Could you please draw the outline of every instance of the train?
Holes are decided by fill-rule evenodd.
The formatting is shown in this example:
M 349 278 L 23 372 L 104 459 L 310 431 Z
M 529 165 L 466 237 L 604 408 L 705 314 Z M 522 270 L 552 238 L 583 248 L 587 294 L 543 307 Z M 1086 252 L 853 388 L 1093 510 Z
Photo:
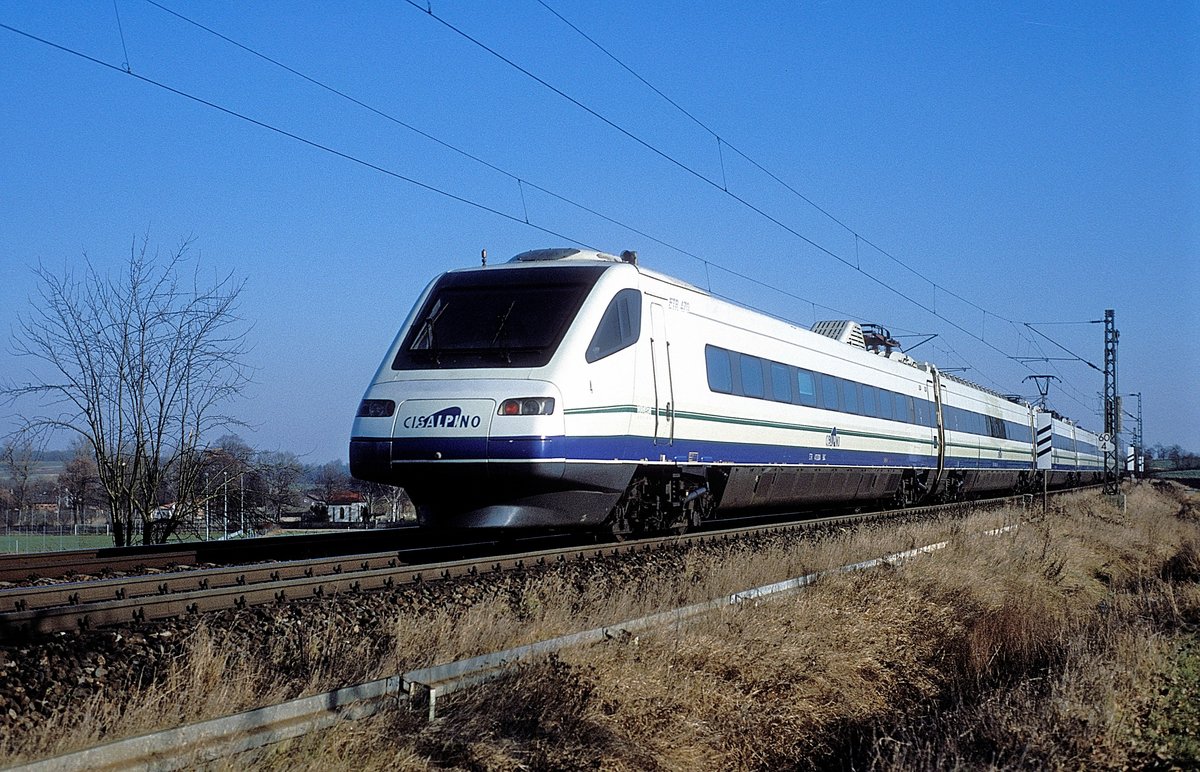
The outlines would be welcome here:
M 419 525 L 434 528 L 592 530 L 618 535 L 681 531 L 722 518 L 833 507 L 898 506 L 1097 482 L 1103 473 L 1098 436 L 1062 416 L 977 385 L 908 355 L 884 327 L 847 320 L 820 321 L 808 329 L 735 303 L 640 264 L 634 251 L 616 255 L 575 248 L 550 248 L 522 252 L 506 262 L 447 271 L 428 284 L 401 326 L 358 405 L 349 443 L 350 472 L 359 479 L 403 487 L 417 507 Z

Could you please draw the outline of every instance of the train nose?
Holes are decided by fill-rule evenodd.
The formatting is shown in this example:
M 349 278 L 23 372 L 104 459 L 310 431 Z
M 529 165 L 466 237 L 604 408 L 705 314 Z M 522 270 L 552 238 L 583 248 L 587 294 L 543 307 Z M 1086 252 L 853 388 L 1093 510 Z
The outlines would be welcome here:
M 544 462 L 562 454 L 564 422 L 561 394 L 548 381 L 500 380 L 378 383 L 371 387 L 360 405 L 350 443 L 350 463 L 352 475 L 364 479 L 402 485 L 418 484 L 434 465 L 448 464 L 462 469 L 464 464 L 510 463 L 525 460 Z
M 395 399 L 381 399 L 379 393 L 373 393 L 363 400 L 355 420 L 350 447 L 350 469 L 355 478 L 397 484 L 395 462 L 434 461 L 457 459 L 477 459 L 486 457 L 487 440 L 497 408 L 496 400 L 480 398 L 407 398 L 402 394 L 394 394 Z
M 497 402 L 491 399 L 408 399 L 399 406 L 392 434 L 393 438 L 402 441 L 394 443 L 393 460 L 477 459 L 486 457 L 487 442 Z

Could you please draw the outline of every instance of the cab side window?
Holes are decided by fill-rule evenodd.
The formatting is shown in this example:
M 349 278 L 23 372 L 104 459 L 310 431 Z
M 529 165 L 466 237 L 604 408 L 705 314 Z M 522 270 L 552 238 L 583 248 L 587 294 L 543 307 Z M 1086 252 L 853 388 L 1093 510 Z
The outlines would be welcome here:
M 634 289 L 623 289 L 616 294 L 608 306 L 586 351 L 586 362 L 591 363 L 624 349 L 636 343 L 640 334 L 641 312 L 641 293 Z

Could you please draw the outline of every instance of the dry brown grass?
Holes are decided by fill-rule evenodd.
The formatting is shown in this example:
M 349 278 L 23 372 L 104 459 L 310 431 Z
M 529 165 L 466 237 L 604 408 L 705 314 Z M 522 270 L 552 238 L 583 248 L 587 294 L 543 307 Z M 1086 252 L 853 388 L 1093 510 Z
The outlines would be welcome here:
M 663 568 L 552 570 L 476 587 L 468 605 L 391 613 L 357 629 L 336 618 L 308 640 L 268 643 L 251 656 L 234 656 L 229 632 L 200 630 L 160 688 L 121 697 L 107 696 L 51 728 L 43 738 L 26 738 L 19 754 L 29 757 L 126 733 L 182 723 L 345 683 L 515 646 L 949 538 L 952 547 L 897 567 L 830 577 L 796 595 L 727 609 L 683 625 L 576 651 L 455 697 L 432 725 L 402 709 L 272 749 L 252 761 L 260 768 L 666 769 L 1115 767 L 1139 763 L 1134 738 L 1154 680 L 1167 664 L 1174 632 L 1200 622 L 1200 518 L 1182 492 L 1143 485 L 1131 491 L 1125 513 L 1090 493 L 1061 498 L 1048 516 L 1014 510 L 928 524 L 881 526 L 761 550 L 736 546 L 674 555 Z M 981 535 L 987 529 L 1020 520 L 1019 531 L 1001 536 Z
M 952 548 L 894 569 L 833 577 L 789 598 L 731 608 L 686 626 L 562 654 L 562 659 L 461 696 L 444 716 L 428 727 L 402 712 L 377 720 L 395 739 L 381 756 L 353 738 L 365 729 L 340 728 L 331 735 L 340 758 L 368 768 L 384 767 L 403 756 L 406 765 L 472 769 L 714 769 L 1117 768 L 1145 763 L 1135 739 L 1155 683 L 1170 657 L 1172 632 L 1200 620 L 1196 554 L 1200 531 L 1194 518 L 1179 517 L 1180 499 L 1145 486 L 1132 491 L 1124 514 L 1091 494 L 1070 497 L 1047 517 L 1027 519 L 1015 535 L 982 536 L 998 516 L 932 526 L 913 526 L 884 540 L 862 533 L 791 555 L 760 556 L 748 566 L 691 565 L 688 579 L 709 594 L 766 580 L 763 565 L 785 562 L 793 575 L 955 535 Z M 313 737 L 279 758 L 305 758 L 311 769 L 325 764 L 321 742 Z M 659 593 L 679 600 L 693 596 L 676 584 Z
M 227 714 L 231 705 L 242 705 L 283 699 L 288 690 L 278 677 L 273 675 L 265 662 L 236 661 L 236 652 L 219 644 L 207 628 L 199 627 L 186 645 L 187 656 L 178 658 L 167 670 L 155 688 L 118 696 L 103 692 L 86 696 L 71 711 L 58 713 L 44 720 L 37 730 L 9 740 L 9 763 L 60 754 L 73 749 L 91 747 L 116 736 L 133 735 Z

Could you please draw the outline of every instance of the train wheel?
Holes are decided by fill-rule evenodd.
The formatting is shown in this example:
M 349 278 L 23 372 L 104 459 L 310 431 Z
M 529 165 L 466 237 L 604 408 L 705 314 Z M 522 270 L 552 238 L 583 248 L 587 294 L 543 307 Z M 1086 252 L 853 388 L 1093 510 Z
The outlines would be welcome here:
M 893 506 L 896 508 L 907 508 L 913 505 L 917 499 L 917 487 L 915 474 L 910 471 L 903 474 L 900 484 L 893 497 Z
M 632 536 L 669 533 L 679 535 L 698 525 L 710 515 L 716 502 L 702 479 L 681 476 L 677 471 L 667 474 L 648 472 L 635 476 L 606 522 L 614 537 L 622 539 Z

